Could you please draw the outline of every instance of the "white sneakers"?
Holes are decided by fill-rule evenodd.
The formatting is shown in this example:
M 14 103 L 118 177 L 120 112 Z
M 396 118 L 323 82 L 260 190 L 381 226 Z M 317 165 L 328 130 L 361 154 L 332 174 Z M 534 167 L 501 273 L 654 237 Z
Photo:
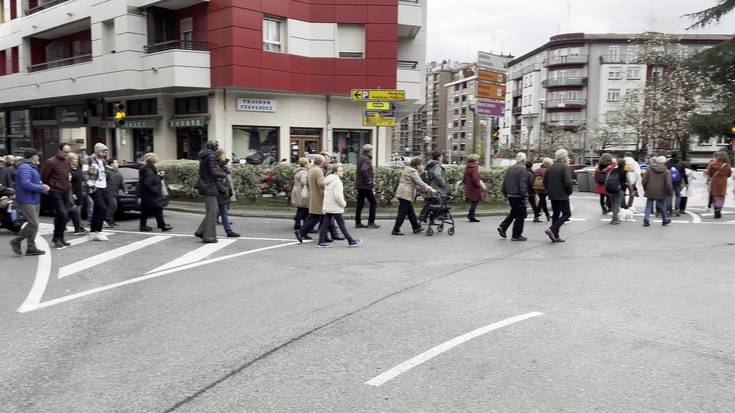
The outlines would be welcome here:
M 89 235 L 89 239 L 93 241 L 95 240 L 98 241 L 109 241 L 108 237 L 101 232 L 90 232 Z

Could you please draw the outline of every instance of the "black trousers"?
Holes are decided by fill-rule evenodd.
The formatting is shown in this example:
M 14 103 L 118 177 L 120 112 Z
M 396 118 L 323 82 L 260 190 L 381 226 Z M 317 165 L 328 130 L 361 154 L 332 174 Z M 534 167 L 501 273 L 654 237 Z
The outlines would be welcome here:
M 403 224 L 404 220 L 408 218 L 413 230 L 417 230 L 421 227 L 416 216 L 413 206 L 412 202 L 403 199 L 399 199 L 399 205 L 397 217 L 395 222 L 393 231 L 398 232 Z
M 94 204 L 93 213 L 91 223 L 91 232 L 101 232 L 103 223 L 107 216 L 107 197 L 108 197 L 106 188 L 99 188 L 90 194 Z
M 538 202 L 534 211 L 534 216 L 538 218 L 541 214 L 542 209 L 546 217 L 550 216 L 547 203 L 547 199 L 548 195 L 545 193 L 541 194 L 538 194 Z
M 471 220 L 476 218 L 475 217 L 476 209 L 478 205 L 478 202 L 470 202 L 470 206 L 467 218 Z
M 527 213 L 526 202 L 524 198 L 510 197 L 512 198 L 508 198 L 510 204 L 511 210 L 510 212 L 503 222 L 501 222 L 500 226 L 505 232 L 513 223 L 512 237 L 515 238 L 522 236 L 526 217 L 527 217 Z
M 565 222 L 571 217 L 571 211 L 570 204 L 569 200 L 552 200 L 551 202 L 553 211 L 551 228 L 554 234 L 558 237 L 560 229 Z
M 308 208 L 306 208 L 298 207 L 295 215 L 294 218 L 295 223 L 294 224 L 294 230 L 300 230 L 302 226 L 305 222 L 309 215 L 309 211 Z
M 309 214 L 301 228 L 301 232 L 302 236 L 308 236 L 309 232 L 310 232 L 319 224 L 321 224 L 320 231 L 321 235 L 321 228 L 329 230 L 329 224 L 324 222 L 324 215 L 318 214 Z
M 54 222 L 54 226 L 53 239 L 58 239 L 63 240 L 66 229 L 66 226 L 70 218 L 69 215 L 69 210 L 73 207 L 71 203 L 69 194 L 60 192 L 51 191 L 49 194 L 49 199 L 51 200 L 55 217 Z
M 605 194 L 599 194 L 599 200 L 601 208 L 603 211 L 609 211 L 612 209 L 611 200 L 610 196 L 609 196 Z
M 334 214 L 328 213 L 324 215 L 321 230 L 320 228 L 319 241 L 320 243 L 324 243 L 328 238 L 329 227 L 332 225 L 333 221 L 338 225 L 348 243 L 352 242 L 353 239 L 348 232 L 342 214 Z
M 142 207 L 140 215 L 140 227 L 142 228 L 147 226 L 147 222 L 149 217 L 155 217 L 156 222 L 159 229 L 163 229 L 166 225 L 163 216 L 163 208 L 147 207 Z
M 375 224 L 376 214 L 376 207 L 377 209 L 376 200 L 372 189 L 359 189 L 357 195 L 356 211 L 355 220 L 356 225 L 361 224 L 361 216 L 365 201 L 366 199 L 369 205 L 369 209 L 368 224 Z

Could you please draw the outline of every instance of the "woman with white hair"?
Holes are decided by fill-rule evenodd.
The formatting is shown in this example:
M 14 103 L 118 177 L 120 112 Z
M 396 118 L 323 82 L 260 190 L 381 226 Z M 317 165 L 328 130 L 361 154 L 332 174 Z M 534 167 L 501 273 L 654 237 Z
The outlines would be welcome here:
M 573 191 L 573 185 L 572 181 L 571 170 L 568 165 L 569 161 L 568 152 L 564 149 L 558 149 L 555 155 L 556 161 L 549 168 L 544 177 L 544 186 L 551 202 L 553 211 L 551 227 L 545 231 L 553 243 L 565 242 L 560 236 L 560 230 L 563 224 L 567 222 L 571 216 L 571 211 L 569 198 Z
M 496 230 L 503 239 L 507 238 L 507 231 L 513 224 L 512 241 L 525 241 L 528 239 L 523 236 L 524 222 L 527 216 L 526 200 L 529 193 L 528 188 L 529 178 L 525 163 L 527 158 L 525 153 L 518 153 L 516 157 L 516 164 L 511 167 L 507 170 L 502 190 L 507 199 L 510 204 L 510 211 L 508 215 Z

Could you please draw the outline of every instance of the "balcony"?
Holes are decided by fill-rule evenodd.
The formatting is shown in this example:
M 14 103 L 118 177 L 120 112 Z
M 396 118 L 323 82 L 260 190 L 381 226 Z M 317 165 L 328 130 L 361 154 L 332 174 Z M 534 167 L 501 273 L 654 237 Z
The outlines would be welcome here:
M 182 50 L 205 51 L 209 51 L 209 46 L 207 42 L 199 41 L 171 40 L 144 46 L 144 50 L 148 54 L 171 50 Z
M 547 128 L 577 128 L 583 125 L 581 120 L 548 120 L 544 122 Z
M 139 7 L 143 8 L 150 7 L 157 7 L 166 9 L 171 10 L 178 10 L 189 7 L 202 3 L 206 3 L 210 0 L 141 0 L 139 6 Z
M 514 106 L 511 111 L 512 115 L 518 115 L 522 113 L 522 107 L 520 106 Z
M 49 8 L 65 2 L 69 0 L 47 0 L 45 1 L 38 1 L 36 5 L 28 9 L 25 14 L 30 15 Z
M 36 72 L 44 70 L 66 66 L 74 65 L 82 63 L 91 62 L 92 60 L 92 54 L 83 54 L 85 55 L 74 56 L 40 63 L 28 66 L 28 72 Z
M 546 101 L 545 106 L 548 109 L 573 108 L 582 108 L 586 106 L 586 99 L 555 99 Z
M 565 86 L 585 86 L 587 83 L 587 77 L 579 77 L 577 78 L 567 78 L 549 79 L 542 81 L 542 86 L 546 88 Z
M 557 56 L 546 59 L 544 63 L 545 67 L 549 67 L 561 65 L 572 64 L 587 64 L 589 60 L 589 55 L 578 55 L 576 56 Z
M 425 23 L 424 2 L 426 0 L 400 0 L 398 3 L 398 32 L 399 38 L 407 38 L 411 39 L 415 38 Z

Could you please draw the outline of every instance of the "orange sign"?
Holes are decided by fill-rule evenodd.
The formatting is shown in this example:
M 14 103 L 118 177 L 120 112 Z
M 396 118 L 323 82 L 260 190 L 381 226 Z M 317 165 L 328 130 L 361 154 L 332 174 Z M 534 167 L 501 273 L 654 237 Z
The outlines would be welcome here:
M 482 82 L 489 82 L 505 84 L 506 80 L 506 75 L 501 73 L 494 72 L 480 69 L 478 72 L 478 80 Z
M 506 93 L 506 87 L 503 85 L 499 85 L 483 83 L 477 83 L 477 97 L 489 99 L 494 100 L 504 101 Z

